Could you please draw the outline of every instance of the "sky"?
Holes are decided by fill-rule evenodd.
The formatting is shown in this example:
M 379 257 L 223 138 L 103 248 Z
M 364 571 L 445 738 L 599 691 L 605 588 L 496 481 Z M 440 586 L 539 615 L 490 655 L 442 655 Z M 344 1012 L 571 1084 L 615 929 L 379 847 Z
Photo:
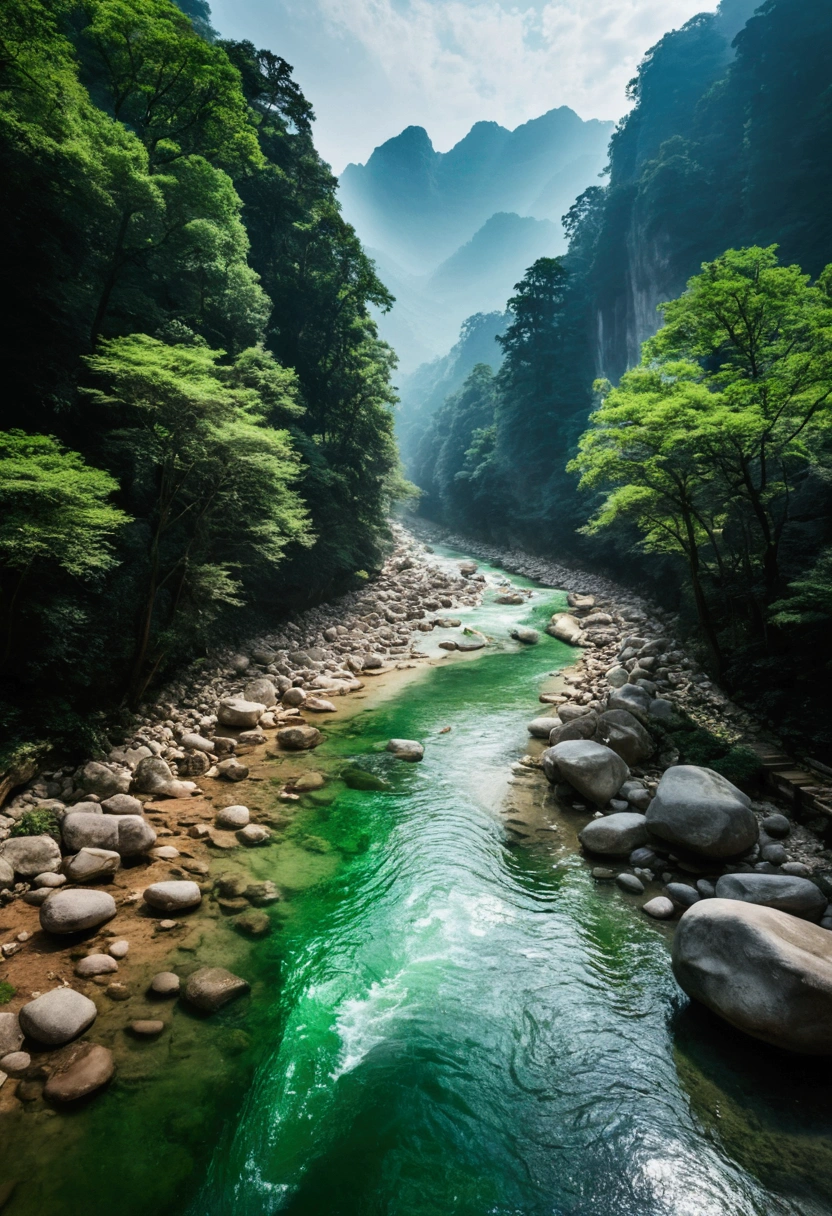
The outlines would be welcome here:
M 510 129 L 559 105 L 571 106 L 582 118 L 619 119 L 627 109 L 624 89 L 645 51 L 664 34 L 715 3 L 698 0 L 211 0 L 212 21 L 223 37 L 245 38 L 282 56 L 294 65 L 296 78 L 317 112 L 316 145 L 338 174 L 349 161 L 365 162 L 373 148 L 411 124 L 426 127 L 438 151 L 447 151 L 479 120 L 495 120 Z

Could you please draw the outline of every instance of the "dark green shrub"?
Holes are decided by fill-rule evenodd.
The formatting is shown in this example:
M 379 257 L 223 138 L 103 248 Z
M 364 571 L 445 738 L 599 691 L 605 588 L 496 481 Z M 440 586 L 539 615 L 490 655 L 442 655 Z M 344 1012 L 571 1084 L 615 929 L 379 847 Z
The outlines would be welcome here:
M 709 766 L 735 784 L 741 786 L 751 785 L 759 776 L 762 769 L 760 758 L 752 749 L 742 745 L 736 745 L 731 747 L 725 755 L 713 761 Z
M 14 986 L 5 981 L 0 981 L 0 1006 L 7 1003 L 16 995 L 16 990 Z
M 60 844 L 61 838 L 59 819 L 54 812 L 47 808 L 37 808 L 31 811 L 24 812 L 20 819 L 11 830 L 10 835 L 14 837 L 49 835 Z

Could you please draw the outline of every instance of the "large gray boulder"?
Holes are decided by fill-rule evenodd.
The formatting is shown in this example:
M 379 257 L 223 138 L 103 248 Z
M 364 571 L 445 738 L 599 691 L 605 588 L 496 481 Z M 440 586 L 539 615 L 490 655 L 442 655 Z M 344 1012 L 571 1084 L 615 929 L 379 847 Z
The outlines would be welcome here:
M 584 715 L 562 723 L 555 719 L 556 724 L 549 734 L 549 744 L 551 748 L 561 742 L 578 739 L 592 739 L 596 734 L 598 719 L 594 712 L 590 712 Z M 552 722 L 552 719 L 539 719 L 539 721 L 547 720 Z
M 609 696 L 607 704 L 607 711 L 626 711 L 635 717 L 643 724 L 648 723 L 650 705 L 652 699 L 647 691 L 639 685 L 628 683 L 619 688 L 613 688 Z
M 139 856 L 148 852 L 156 842 L 156 832 L 143 816 L 124 815 L 118 817 L 118 846 L 117 850 L 123 857 Z
M 61 1046 L 78 1037 L 92 1024 L 97 1015 L 97 1009 L 92 1000 L 70 988 L 55 988 L 23 1006 L 19 1012 L 20 1026 L 25 1035 L 47 1046 Z
M 546 774 L 550 781 L 563 780 L 572 785 L 580 794 L 591 802 L 602 805 L 614 797 L 629 774 L 628 767 L 615 752 L 601 744 L 588 740 L 568 740 L 548 749 L 541 758 Z
M 59 889 L 51 892 L 41 906 L 39 916 L 42 929 L 48 933 L 60 935 L 77 933 L 104 924 L 115 916 L 117 911 L 115 901 L 110 893 L 93 890 Z
M 624 855 L 645 844 L 648 836 L 645 815 L 628 812 L 620 812 L 591 821 L 579 834 L 579 838 L 584 848 L 590 852 L 603 855 Z
M 612 749 L 630 766 L 637 766 L 650 757 L 655 749 L 655 744 L 650 734 L 633 714 L 626 710 L 609 710 L 599 716 L 595 737 L 597 741 Z
M 268 707 L 261 701 L 251 701 L 242 697 L 230 697 L 221 701 L 218 710 L 218 722 L 222 725 L 229 727 L 243 729 L 249 729 L 257 725 L 259 719 Z
M 156 832 L 142 816 L 132 815 L 99 815 L 83 812 L 71 812 L 63 819 L 62 834 L 65 845 L 71 852 L 78 852 L 83 849 L 100 849 L 117 852 L 122 856 L 134 856 L 146 853 L 155 844 Z
M 784 912 L 736 900 L 704 899 L 686 911 L 677 926 L 672 952 L 673 972 L 684 991 L 740 1030 L 786 1050 L 815 1055 L 832 1055 L 832 933 Z
M 30 878 L 45 872 L 59 872 L 61 865 L 61 851 L 56 841 L 49 835 L 12 837 L 0 844 L 0 858 L 8 864 L 21 878 Z
M 158 756 L 150 756 L 142 759 L 136 768 L 133 778 L 132 787 L 134 791 L 164 797 L 178 798 L 187 797 L 197 788 L 194 782 L 177 780 L 165 760 Z
M 807 878 L 782 874 L 750 873 L 724 874 L 716 883 L 716 897 L 724 899 L 731 899 L 768 907 L 813 921 L 819 921 L 825 910 L 828 900 L 816 885 Z
M 279 730 L 276 736 L 279 747 L 293 751 L 309 750 L 319 745 L 323 740 L 323 736 L 318 729 L 307 725 L 285 727 Z
M 77 780 L 80 788 L 89 794 L 95 794 L 98 798 L 103 800 L 119 793 L 128 793 L 130 782 L 130 774 L 126 771 L 114 771 L 100 762 L 90 761 L 83 768 Z
M 752 846 L 758 838 L 757 821 L 750 807 L 750 799 L 735 786 L 713 770 L 690 765 L 678 765 L 665 770 L 655 795 L 646 812 L 648 827 L 652 835 L 674 846 L 708 858 L 720 859 L 738 855 Z

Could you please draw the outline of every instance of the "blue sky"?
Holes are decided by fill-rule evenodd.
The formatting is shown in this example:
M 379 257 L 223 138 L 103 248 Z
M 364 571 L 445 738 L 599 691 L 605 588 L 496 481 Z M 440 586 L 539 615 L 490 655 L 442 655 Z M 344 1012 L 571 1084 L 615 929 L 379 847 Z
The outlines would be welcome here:
M 283 56 L 295 66 L 297 79 L 317 110 L 316 140 L 320 151 L 338 173 L 350 161 L 365 161 L 374 147 L 410 124 L 426 126 L 438 150 L 447 150 L 478 120 L 495 120 L 511 128 L 564 103 L 586 118 L 619 118 L 626 110 L 624 89 L 644 52 L 664 33 L 713 3 L 679 0 L 211 0 L 213 23 L 223 36 L 248 39 Z

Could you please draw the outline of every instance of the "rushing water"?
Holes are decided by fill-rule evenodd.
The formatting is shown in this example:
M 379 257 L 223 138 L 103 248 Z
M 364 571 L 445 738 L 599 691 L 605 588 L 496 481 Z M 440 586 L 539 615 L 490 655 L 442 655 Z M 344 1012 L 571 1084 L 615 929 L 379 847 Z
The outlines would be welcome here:
M 380 705 L 341 723 L 318 758 L 354 758 L 391 782 L 389 792 L 338 791 L 334 801 L 302 810 L 288 842 L 311 866 L 282 913 L 282 931 L 254 949 L 247 964 L 258 977 L 254 999 L 202 1024 L 177 1013 L 163 1070 L 116 1086 L 77 1117 L 42 1118 L 33 1137 L 42 1176 L 20 1185 L 8 1209 L 11 1216 L 33 1213 L 181 1213 L 200 1216 L 616 1216 L 759 1216 L 832 1212 L 829 1069 L 759 1047 L 687 1006 L 670 973 L 667 929 L 648 923 L 633 900 L 591 879 L 588 869 L 563 841 L 572 831 L 552 801 L 543 810 L 560 833 L 538 832 L 521 848 L 505 824 L 510 764 L 521 755 L 540 680 L 572 658 L 568 649 L 546 637 L 536 648 L 503 647 L 432 668 Z M 492 600 L 465 615 L 500 639 L 517 620 L 540 625 L 563 598 L 540 588 L 527 608 L 500 608 Z M 380 750 L 390 737 L 419 738 L 427 745 L 421 765 L 402 764 Z M 269 849 L 257 857 L 262 877 L 274 866 Z

